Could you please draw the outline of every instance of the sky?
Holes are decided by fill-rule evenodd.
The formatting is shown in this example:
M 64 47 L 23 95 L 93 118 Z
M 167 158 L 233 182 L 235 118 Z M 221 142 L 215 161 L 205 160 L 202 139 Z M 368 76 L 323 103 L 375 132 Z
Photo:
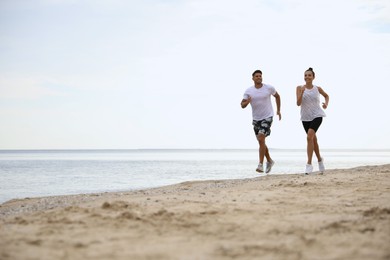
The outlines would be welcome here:
M 390 149 L 390 120 L 388 115 L 390 62 L 390 2 L 386 0 L 243 0 L 239 1 L 223 0 L 78 0 L 0 0 L 0 149 L 172 149 L 250 149 L 258 147 L 251 123 L 251 108 L 242 109 L 240 105 L 244 91 L 253 84 L 251 73 L 257 69 L 263 70 L 263 82 L 274 86 L 280 95 L 282 102 L 282 121 L 274 119 L 271 136 L 266 139 L 269 148 L 306 149 L 306 137 L 300 119 L 300 109 L 296 104 L 295 88 L 304 83 L 303 76 L 306 69 L 312 67 L 316 73 L 315 84 L 320 86 L 331 96 L 327 114 L 317 134 L 320 147 L 330 149 Z

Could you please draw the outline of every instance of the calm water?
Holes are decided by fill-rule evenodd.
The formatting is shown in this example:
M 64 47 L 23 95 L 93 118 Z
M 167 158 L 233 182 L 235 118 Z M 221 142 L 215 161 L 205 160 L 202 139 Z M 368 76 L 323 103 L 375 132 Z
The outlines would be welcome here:
M 208 180 L 246 178 L 260 176 L 254 171 L 257 165 L 258 150 L 44 150 L 12 151 L 0 150 L 0 203 L 16 198 L 87 193 L 141 189 L 161 186 L 194 180 Z M 360 166 L 386 164 L 390 163 L 390 150 L 325 150 L 321 152 L 325 160 L 326 169 L 339 169 Z M 271 150 L 271 154 L 276 163 L 271 174 L 290 174 L 303 172 L 306 159 L 306 154 L 304 150 Z

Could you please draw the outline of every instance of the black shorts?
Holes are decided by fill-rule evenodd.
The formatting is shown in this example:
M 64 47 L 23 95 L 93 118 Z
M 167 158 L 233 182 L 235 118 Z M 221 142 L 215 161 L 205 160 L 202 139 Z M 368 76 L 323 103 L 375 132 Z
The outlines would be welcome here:
M 309 129 L 313 129 L 316 133 L 319 128 L 322 122 L 323 118 L 322 117 L 318 117 L 313 120 L 311 121 L 302 121 L 304 129 L 305 129 L 305 130 L 307 134 Z
M 273 118 L 271 117 L 259 121 L 253 120 L 252 124 L 254 128 L 255 135 L 257 136 L 259 133 L 265 135 L 266 137 L 270 135 L 271 131 L 271 127 L 273 120 Z

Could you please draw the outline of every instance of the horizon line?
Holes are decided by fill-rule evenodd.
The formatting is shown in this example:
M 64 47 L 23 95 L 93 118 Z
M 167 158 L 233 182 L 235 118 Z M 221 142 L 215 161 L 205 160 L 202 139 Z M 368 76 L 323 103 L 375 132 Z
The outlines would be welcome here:
M 256 150 L 259 148 L 20 148 L 4 149 L 0 148 L 0 151 L 4 152 L 5 151 L 134 151 L 139 150 L 137 151 L 148 150 Z M 322 148 L 321 150 L 325 151 L 334 150 L 352 150 L 373 151 L 386 151 L 386 150 L 390 151 L 390 148 Z M 271 148 L 270 146 L 269 150 L 301 150 L 305 151 L 307 148 Z

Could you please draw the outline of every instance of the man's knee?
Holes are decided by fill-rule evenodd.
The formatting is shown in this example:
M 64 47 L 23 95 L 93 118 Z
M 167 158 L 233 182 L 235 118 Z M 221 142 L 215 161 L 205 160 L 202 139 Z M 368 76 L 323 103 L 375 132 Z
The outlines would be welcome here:
M 259 143 L 261 144 L 265 144 L 265 135 L 263 134 L 259 134 L 257 137 Z

